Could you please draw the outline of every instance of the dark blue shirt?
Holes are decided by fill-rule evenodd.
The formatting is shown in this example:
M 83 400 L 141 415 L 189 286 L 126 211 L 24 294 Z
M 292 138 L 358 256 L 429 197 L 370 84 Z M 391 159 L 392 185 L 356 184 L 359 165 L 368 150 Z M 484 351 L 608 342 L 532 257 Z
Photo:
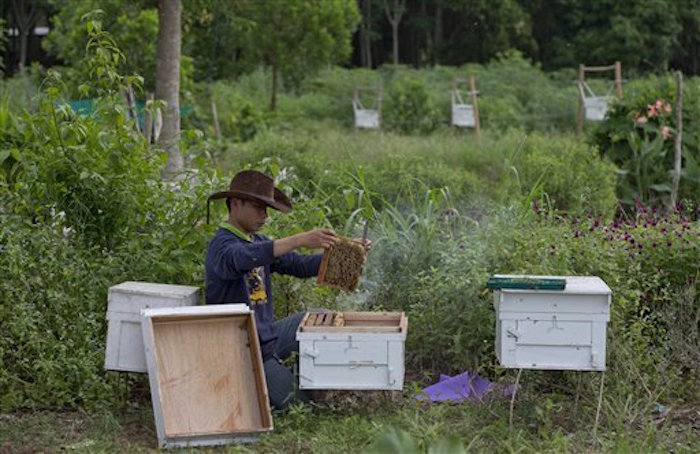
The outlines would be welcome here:
M 227 227 L 221 227 L 209 244 L 205 263 L 206 273 L 206 304 L 245 303 L 255 311 L 256 322 L 263 358 L 268 359 L 274 352 L 278 335 L 274 327 L 274 314 L 270 275 L 274 272 L 305 278 L 317 275 L 323 254 L 311 255 L 303 255 L 293 252 L 275 258 L 273 252 L 273 241 L 262 235 L 253 234 L 250 241 L 240 237 Z

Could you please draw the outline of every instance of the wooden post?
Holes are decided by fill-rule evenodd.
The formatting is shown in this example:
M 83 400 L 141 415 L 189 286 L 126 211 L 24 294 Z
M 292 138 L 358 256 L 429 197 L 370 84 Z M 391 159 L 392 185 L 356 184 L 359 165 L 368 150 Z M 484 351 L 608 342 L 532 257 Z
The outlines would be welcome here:
M 623 95 L 622 88 L 622 83 L 621 64 L 618 60 L 614 65 L 615 69 L 615 83 L 617 92 L 617 96 L 621 99 Z
M 477 93 L 476 88 L 475 77 L 471 75 L 470 80 L 470 91 L 472 104 L 474 111 L 475 132 L 476 132 L 477 141 L 480 142 L 480 127 L 479 114 L 477 102 Z
M 137 112 L 136 110 L 135 99 L 132 87 L 128 84 L 126 88 L 123 93 L 124 98 L 127 109 L 127 115 L 129 119 L 134 121 L 134 130 L 141 132 L 140 125 L 139 125 Z
M 153 93 L 147 93 L 147 100 L 144 113 L 145 116 L 144 121 L 144 136 L 148 144 L 150 144 L 152 135 L 153 123 L 152 113 L 154 97 Z
M 458 87 L 458 79 L 455 77 L 453 80 L 453 84 L 451 93 L 450 94 L 451 100 L 450 123 L 451 129 L 456 130 L 453 117 L 454 113 L 454 107 L 456 99 L 456 91 Z
M 358 93 L 358 88 L 357 83 L 354 87 L 353 94 L 353 99 L 352 103 L 353 109 L 353 115 L 354 129 L 356 132 L 359 128 L 358 126 L 357 107 L 357 103 L 359 94 Z
M 382 117 L 381 113 L 382 101 L 382 88 L 381 81 L 378 85 L 377 104 L 378 123 L 379 127 L 378 129 L 381 129 L 381 125 Z
M 682 104 L 683 82 L 682 72 L 678 71 L 676 75 L 677 82 L 675 110 L 676 112 L 676 125 L 675 144 L 674 166 L 672 184 L 672 189 L 670 203 L 670 211 L 674 210 L 677 204 L 678 192 L 681 174 L 682 158 Z
M 213 118 L 214 128 L 215 132 L 215 136 L 217 140 L 221 140 L 220 126 L 219 125 L 217 110 L 214 98 L 212 96 L 211 101 L 211 106 Z
M 581 94 L 579 94 L 578 99 L 577 122 L 577 135 L 581 135 L 583 131 L 583 123 L 584 107 L 583 102 L 584 102 L 583 98 Z M 579 90 L 580 90 L 584 81 L 584 65 L 580 63 L 579 68 Z

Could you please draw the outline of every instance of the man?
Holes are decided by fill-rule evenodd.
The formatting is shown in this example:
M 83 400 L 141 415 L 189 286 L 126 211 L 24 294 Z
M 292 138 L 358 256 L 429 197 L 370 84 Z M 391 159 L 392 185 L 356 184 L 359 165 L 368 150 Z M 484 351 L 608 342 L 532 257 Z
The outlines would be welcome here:
M 328 248 L 340 240 L 332 229 L 315 229 L 273 241 L 257 233 L 264 225 L 268 217 L 267 210 L 268 206 L 287 214 L 292 211 L 292 204 L 285 194 L 274 186 L 274 182 L 269 176 L 254 170 L 246 170 L 238 173 L 231 181 L 229 189 L 210 195 L 209 200 L 226 198 L 229 210 L 229 220 L 222 224 L 209 245 L 205 263 L 206 271 L 206 304 L 245 303 L 255 311 L 257 329 L 263 358 L 263 364 L 271 404 L 277 408 L 282 408 L 294 401 L 309 401 L 306 393 L 296 389 L 294 375 L 281 362 L 294 351 L 299 351 L 295 334 L 304 313 L 298 313 L 276 322 L 273 318 L 273 302 L 270 277 L 272 273 L 288 274 L 303 278 L 317 276 L 323 254 L 303 255 L 294 252 L 298 247 L 319 248 Z

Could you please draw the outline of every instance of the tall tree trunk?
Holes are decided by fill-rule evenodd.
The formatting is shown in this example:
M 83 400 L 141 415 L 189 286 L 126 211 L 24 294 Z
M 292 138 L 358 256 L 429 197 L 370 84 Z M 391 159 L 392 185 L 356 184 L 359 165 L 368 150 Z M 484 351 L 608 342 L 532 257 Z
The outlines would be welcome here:
M 20 51 L 18 67 L 20 74 L 23 74 L 25 69 L 25 63 L 27 59 L 28 35 L 28 31 L 24 30 L 19 30 L 20 46 Z
M 440 0 L 438 0 L 436 4 L 435 20 L 434 33 L 434 38 L 433 43 L 434 47 L 433 51 L 435 63 L 439 63 L 438 53 L 443 41 L 444 34 L 443 21 L 443 10 L 442 5 Z
M 424 31 L 425 34 L 424 39 L 425 50 L 419 54 L 419 64 L 424 65 L 422 64 L 428 63 L 433 64 L 434 62 L 433 49 L 431 31 L 430 27 L 428 26 L 430 17 L 427 8 L 427 0 L 421 0 L 421 17 L 425 28 Z
M 12 0 L 12 5 L 15 23 L 20 41 L 19 70 L 20 74 L 23 73 L 26 65 L 28 44 L 29 34 L 32 32 L 38 18 L 38 11 L 34 4 L 31 4 L 27 12 L 25 0 Z
M 367 0 L 360 0 L 361 20 L 359 26 L 359 36 L 360 58 L 360 62 L 361 66 L 366 67 L 367 55 L 367 43 L 366 39 L 367 31 L 367 26 L 365 10 L 365 4 Z
M 392 22 L 392 29 L 393 51 L 393 64 L 397 66 L 399 62 L 399 58 L 398 54 L 399 50 L 398 44 L 398 23 L 394 22 Z
M 182 5 L 181 0 L 158 0 L 158 15 L 159 21 L 157 43 L 156 78 L 156 98 L 164 101 L 167 105 L 163 120 L 163 124 L 158 143 L 168 153 L 168 160 L 165 171 L 166 177 L 171 178 L 181 171 L 184 167 L 183 158 L 179 143 L 180 125 L 180 111 L 179 100 L 180 78 L 181 42 L 181 17 Z
M 365 42 L 366 50 L 366 67 L 371 69 L 373 64 L 372 57 L 372 41 L 371 37 L 372 31 L 372 15 L 371 0 L 365 0 L 366 10 L 366 32 L 365 36 L 366 44 Z
M 276 101 L 278 85 L 279 75 L 279 68 L 277 64 L 273 62 L 272 69 L 272 88 L 270 104 L 269 108 L 273 112 L 276 108 Z
M 384 4 L 387 17 L 392 27 L 393 51 L 393 62 L 396 66 L 399 62 L 399 45 L 398 28 L 403 14 L 405 10 L 405 0 L 393 0 L 393 7 L 390 9 L 386 0 Z

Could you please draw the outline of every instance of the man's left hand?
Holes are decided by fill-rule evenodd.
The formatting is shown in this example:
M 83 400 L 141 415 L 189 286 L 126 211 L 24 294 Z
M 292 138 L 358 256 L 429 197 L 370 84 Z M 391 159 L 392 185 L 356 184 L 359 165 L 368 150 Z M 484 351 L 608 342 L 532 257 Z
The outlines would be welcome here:
M 372 246 L 372 241 L 368 239 L 356 238 L 355 240 L 360 243 L 362 243 L 363 246 L 366 252 L 369 252 Z

